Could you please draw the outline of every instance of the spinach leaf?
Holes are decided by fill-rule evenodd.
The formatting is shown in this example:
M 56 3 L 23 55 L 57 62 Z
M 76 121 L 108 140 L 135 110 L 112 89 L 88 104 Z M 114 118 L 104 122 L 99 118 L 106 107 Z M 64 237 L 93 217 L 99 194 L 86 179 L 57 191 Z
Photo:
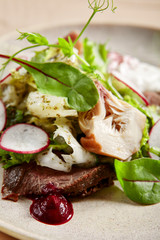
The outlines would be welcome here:
M 126 195 L 133 201 L 143 204 L 154 204 L 160 202 L 160 160 L 156 160 L 149 158 L 142 158 L 127 162 L 122 162 L 118 160 L 115 160 L 115 168 L 117 177 Z
M 74 109 L 78 111 L 87 111 L 94 107 L 98 100 L 99 96 L 98 92 L 93 80 L 79 70 L 69 65 L 62 62 L 37 63 L 16 58 L 11 59 L 16 62 L 27 70 L 33 77 L 36 83 L 38 90 L 43 93 L 52 95 L 56 96 L 67 97 L 69 106 Z M 1 53 L 0 57 L 9 58 L 9 56 L 3 55 Z

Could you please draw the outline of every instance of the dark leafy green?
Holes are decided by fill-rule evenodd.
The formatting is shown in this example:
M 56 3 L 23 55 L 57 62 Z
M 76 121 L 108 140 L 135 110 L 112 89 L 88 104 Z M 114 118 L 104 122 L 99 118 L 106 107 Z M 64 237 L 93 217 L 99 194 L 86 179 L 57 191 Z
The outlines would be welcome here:
M 87 111 L 95 106 L 94 105 L 98 102 L 99 95 L 94 83 L 91 78 L 84 74 L 79 70 L 69 65 L 62 62 L 38 63 L 36 63 L 16 58 L 11 59 L 16 62 L 26 69 L 33 77 L 36 83 L 38 90 L 43 93 L 52 95 L 57 96 L 65 97 L 68 99 L 68 103 L 70 107 L 79 111 Z M 0 57 L 9 58 L 8 56 L 0 54 Z
M 61 62 L 45 63 L 41 64 L 29 62 L 25 61 L 35 68 L 26 65 L 22 64 L 27 71 L 31 73 L 37 85 L 39 91 L 43 93 L 57 96 L 66 97 L 68 98 L 68 103 L 70 107 L 79 111 L 86 111 L 92 108 L 97 103 L 99 96 L 96 88 L 92 80 L 84 74 L 83 74 L 77 69 L 71 66 Z M 34 68 L 39 69 L 40 71 L 34 70 Z M 93 94 L 87 94 L 91 92 Z
M 22 123 L 24 118 L 24 114 L 22 110 L 19 110 L 14 107 L 10 106 L 6 108 L 7 112 L 7 119 L 6 128 L 13 125 L 18 123 Z
M 160 202 L 160 160 L 156 160 L 149 158 L 140 158 L 142 159 L 138 159 L 128 162 L 122 162 L 118 160 L 115 160 L 115 169 L 117 177 L 126 195 L 132 200 L 139 203 L 144 204 L 154 204 Z

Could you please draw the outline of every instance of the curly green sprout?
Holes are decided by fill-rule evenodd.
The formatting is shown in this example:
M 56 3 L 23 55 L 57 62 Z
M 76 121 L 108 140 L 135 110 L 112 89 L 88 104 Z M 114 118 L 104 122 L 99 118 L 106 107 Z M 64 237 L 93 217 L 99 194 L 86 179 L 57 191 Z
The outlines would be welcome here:
M 94 11 L 93 12 L 86 24 L 82 30 L 77 38 L 74 42 L 73 45 L 75 45 L 87 27 L 96 13 L 98 12 L 102 12 L 109 8 L 109 0 L 105 1 L 107 0 L 94 0 L 92 1 L 88 0 L 89 8 L 90 8 Z M 116 9 L 117 8 L 113 6 L 114 4 L 113 5 L 113 0 L 111 0 L 111 9 L 113 13 Z
M 87 65 L 87 62 L 83 59 L 77 54 L 75 53 L 74 48 L 75 45 L 85 30 L 88 26 L 94 16 L 97 12 L 102 12 L 106 10 L 109 6 L 110 1 L 108 0 L 88 0 L 89 8 L 90 8 L 94 11 L 78 36 L 74 42 L 73 43 L 69 36 L 68 40 L 70 41 L 66 41 L 65 39 L 59 38 L 59 44 L 49 44 L 48 40 L 45 37 L 38 33 L 34 33 L 22 32 L 19 31 L 20 35 L 18 39 L 21 40 L 25 39 L 30 43 L 33 45 L 29 46 L 28 46 L 18 51 L 11 56 L 9 58 L 6 62 L 3 63 L 1 68 L 0 71 L 4 70 L 7 65 L 16 55 L 25 50 L 26 50 L 37 47 L 43 46 L 52 47 L 61 48 L 65 56 L 72 56 L 70 55 L 75 54 L 78 59 L 82 62 Z M 117 7 L 113 7 L 113 0 L 111 0 L 111 9 L 113 13 Z
M 102 0 L 96 1 L 98 0 L 93 0 L 92 2 L 89 0 L 88 1 L 89 6 L 93 11 L 100 12 L 106 10 L 109 6 L 109 0 L 105 1 L 107 0 L 100 1 Z M 117 7 L 113 7 L 113 0 L 111 1 L 112 3 L 111 10 L 114 12 L 116 8 Z

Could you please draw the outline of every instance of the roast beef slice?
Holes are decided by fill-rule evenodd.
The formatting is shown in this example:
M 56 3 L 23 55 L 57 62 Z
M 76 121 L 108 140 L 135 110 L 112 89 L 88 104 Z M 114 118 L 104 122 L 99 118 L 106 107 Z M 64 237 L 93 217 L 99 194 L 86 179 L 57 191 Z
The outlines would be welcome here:
M 109 186 L 113 184 L 113 180 L 115 176 L 114 172 L 112 168 L 109 164 L 105 164 L 90 168 L 86 169 L 83 168 L 73 167 L 72 171 L 68 173 L 63 172 L 54 170 L 46 167 L 42 167 L 34 163 L 32 164 L 24 164 L 15 166 L 4 170 L 4 177 L 2 189 L 2 198 L 17 201 L 19 196 L 35 195 L 39 195 L 43 194 L 43 189 L 49 184 L 53 184 L 56 189 L 66 196 L 72 196 L 70 197 L 79 196 L 85 196 L 91 194 L 99 189 L 103 186 Z

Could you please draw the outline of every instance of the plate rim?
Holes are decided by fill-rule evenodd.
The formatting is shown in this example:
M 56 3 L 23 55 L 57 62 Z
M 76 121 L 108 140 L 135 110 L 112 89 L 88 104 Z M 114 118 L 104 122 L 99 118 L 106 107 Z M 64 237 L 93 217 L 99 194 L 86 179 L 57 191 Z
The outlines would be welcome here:
M 30 25 L 22 28 L 21 31 L 26 31 L 26 30 L 31 32 L 36 30 L 36 32 L 39 32 L 44 30 L 45 29 L 50 29 L 60 27 L 83 27 L 84 25 L 83 21 L 82 23 L 74 23 L 76 24 L 68 23 L 48 24 L 49 25 L 43 24 Z M 120 23 L 98 22 L 92 22 L 94 23 L 90 23 L 89 27 L 107 26 L 112 27 L 124 27 L 133 28 L 142 29 L 160 31 L 160 27 L 155 26 L 148 26 L 141 24 L 143 25 L 136 24 Z M 0 44 L 6 40 L 15 36 L 16 36 L 17 31 L 15 29 L 6 34 L 3 34 L 0 38 Z M 73 30 L 74 32 L 74 29 Z
M 13 237 L 24 239 L 39 239 L 37 234 L 29 233 L 27 231 L 23 230 L 21 232 L 21 228 L 15 226 L 11 224 L 9 224 L 5 222 L 0 219 L 0 231 L 5 233 Z M 83 26 L 83 23 L 74 23 L 76 24 L 68 23 L 65 24 L 61 23 L 59 24 L 53 24 L 45 25 L 47 24 L 41 25 L 36 25 L 23 28 L 25 29 L 23 30 L 28 29 L 28 31 L 33 31 L 36 29 L 37 33 L 39 31 L 42 31 L 46 29 L 50 29 L 60 27 L 79 27 Z M 102 22 L 104 23 L 92 23 L 89 25 L 95 27 L 99 26 L 108 27 L 106 26 L 114 27 L 118 26 L 122 27 L 135 28 L 139 29 L 154 30 L 160 32 L 160 28 L 156 27 L 150 27 L 137 25 L 127 24 L 108 23 Z M 16 36 L 16 30 L 15 30 L 1 36 L 0 39 L 0 44 L 4 43 L 7 39 L 14 38 L 12 37 Z M 5 225 L 9 225 L 7 229 Z M 25 232 L 25 236 L 24 234 Z

